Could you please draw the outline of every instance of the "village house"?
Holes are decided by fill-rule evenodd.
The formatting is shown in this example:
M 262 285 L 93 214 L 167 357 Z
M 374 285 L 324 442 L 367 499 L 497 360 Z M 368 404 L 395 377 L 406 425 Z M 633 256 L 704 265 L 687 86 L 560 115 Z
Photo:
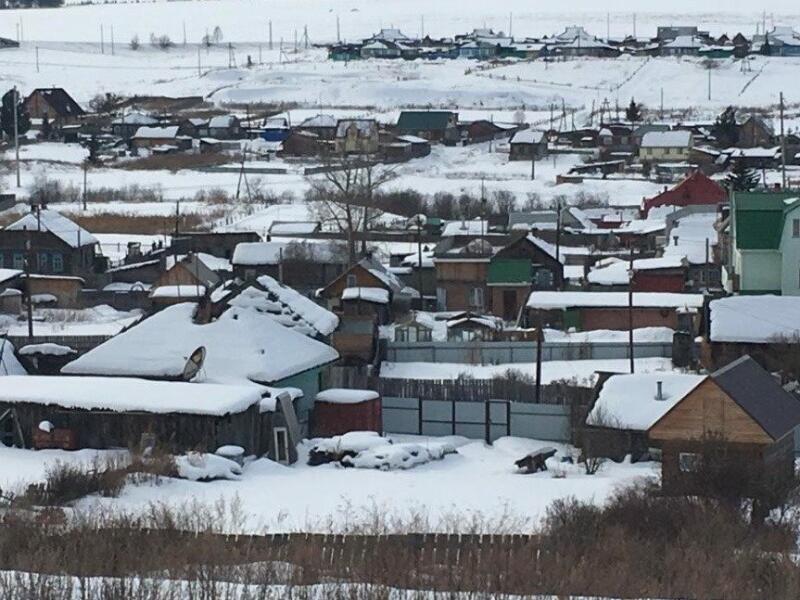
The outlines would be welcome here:
M 510 142 L 509 161 L 517 161 L 539 159 L 547 155 L 548 149 L 547 139 L 544 132 L 528 129 L 524 129 L 515 133 Z
M 726 265 L 727 273 L 726 290 L 744 294 L 769 294 L 800 295 L 800 223 L 800 205 L 795 192 L 735 192 L 732 197 L 730 232 L 732 253 L 730 264 Z
M 691 132 L 683 130 L 658 132 L 651 131 L 643 135 L 639 150 L 639 161 L 652 163 L 667 162 L 684 162 L 688 160 L 693 143 Z
M 28 114 L 32 120 L 41 121 L 47 120 L 53 128 L 59 128 L 66 125 L 76 124 L 86 113 L 74 99 L 62 88 L 53 87 L 51 88 L 38 88 L 32 91 L 30 95 L 23 101 L 23 108 Z
M 335 139 L 338 121 L 333 115 L 327 114 L 319 114 L 303 120 L 300 124 L 296 126 L 296 129 L 314 134 L 321 140 L 331 141 Z
M 581 430 L 581 445 L 590 456 L 608 458 L 620 462 L 629 454 L 632 462 L 652 459 L 651 450 L 653 444 L 646 434 L 666 413 L 704 380 L 703 375 L 666 372 L 652 373 L 612 374 L 601 383 L 597 396 L 585 421 L 586 427 Z
M 437 287 L 436 292 L 438 310 L 447 310 L 485 312 L 489 306 L 488 289 L 488 275 L 490 262 L 498 248 L 494 247 L 490 241 L 476 236 L 465 244 L 456 244 L 453 237 L 445 239 L 437 245 L 433 260 L 436 272 Z
M 587 280 L 590 289 L 598 291 L 609 290 L 626 290 L 630 287 L 636 292 L 663 292 L 680 293 L 685 292 L 688 267 L 688 263 L 684 257 L 673 255 L 660 258 L 651 258 L 635 259 L 631 268 L 630 261 L 622 260 L 617 260 L 603 267 L 593 269 L 588 273 Z
M 431 142 L 448 143 L 457 143 L 460 139 L 460 134 L 458 128 L 458 113 L 449 111 L 402 111 L 398 119 L 396 130 L 399 135 L 411 135 L 425 139 Z
M 282 280 L 281 264 L 289 242 L 272 242 L 253 242 L 241 243 L 237 245 L 231 261 L 234 277 L 245 280 L 253 280 L 263 275 L 267 275 Z
M 377 122 L 373 119 L 344 119 L 338 121 L 337 126 L 335 142 L 335 151 L 339 154 L 374 154 L 378 152 L 379 148 L 379 131 Z
M 232 269 L 230 264 L 227 260 L 218 258 L 204 253 L 190 253 L 186 255 L 170 256 L 165 257 L 165 270 L 154 282 L 154 287 L 171 286 L 200 286 L 210 290 L 232 276 Z
M 742 148 L 769 147 L 774 147 L 776 140 L 774 129 L 771 124 L 767 122 L 765 118 L 757 115 L 750 115 L 745 121 L 738 126 L 738 141 L 737 146 Z
M 314 132 L 303 130 L 292 130 L 282 142 L 278 154 L 280 156 L 316 156 L 330 151 L 328 147 Z
M 237 245 L 246 242 L 257 242 L 261 240 L 259 234 L 253 231 L 232 231 L 230 232 L 180 232 L 172 239 L 170 248 L 172 252 L 182 255 L 192 253 L 203 253 L 230 260 Z
M 233 115 L 217 115 L 209 119 L 207 126 L 207 136 L 215 139 L 226 140 L 238 139 L 242 137 L 242 129 L 240 119 Z
M 625 330 L 646 327 L 665 327 L 676 330 L 696 332 L 704 299 L 701 294 L 664 293 L 660 292 L 634 293 L 632 299 L 632 310 L 629 309 L 629 296 L 628 292 L 554 291 L 533 291 L 527 303 L 527 310 L 523 311 L 520 324 L 524 327 L 533 327 L 541 320 L 544 326 L 566 331 L 573 327 L 579 331 L 601 330 Z
M 157 126 L 159 122 L 157 118 L 141 112 L 132 112 L 111 120 L 111 130 L 112 134 L 127 140 L 133 137 L 140 127 L 152 127 Z
M 101 272 L 105 267 L 98 261 L 97 248 L 98 240 L 90 233 L 75 223 L 54 210 L 33 206 L 32 211 L 0 230 L 0 268 L 24 269 L 27 254 L 31 272 L 41 275 L 72 276 L 81 278 L 93 283 L 96 272 Z
M 135 134 L 130 139 L 132 149 L 147 149 L 155 152 L 159 151 L 164 152 L 168 151 L 187 150 L 192 149 L 192 138 L 190 134 L 185 133 L 181 125 L 172 125 L 168 126 L 142 126 L 137 129 Z
M 778 382 L 749 356 L 744 356 L 708 376 L 675 404 L 648 429 L 648 437 L 661 448 L 662 489 L 669 494 L 701 494 L 710 482 L 698 480 L 697 474 L 707 469 L 730 469 L 730 475 L 738 474 L 745 494 L 759 496 L 788 482 L 794 474 L 794 433 L 800 422 L 800 400 L 782 388 Z
M 326 301 L 329 309 L 334 312 L 345 312 L 345 304 L 352 303 L 355 310 L 364 307 L 359 305 L 364 301 L 375 305 L 374 312 L 383 315 L 385 308 L 389 306 L 400 297 L 404 287 L 397 277 L 376 261 L 370 258 L 364 258 L 330 282 L 317 293 L 318 297 Z M 382 293 L 371 290 L 382 290 Z
M 721 290 L 722 288 L 718 233 L 716 227 L 720 217 L 716 210 L 710 211 L 702 210 L 704 207 L 690 206 L 675 211 L 667 215 L 665 235 L 667 242 L 663 249 L 663 256 L 685 258 L 688 265 L 685 284 L 687 291 Z
M 210 306 L 184 302 L 164 309 L 104 343 L 65 366 L 62 373 L 70 375 L 133 377 L 166 381 L 182 381 L 188 358 L 200 347 L 205 348 L 201 371 L 203 382 L 300 388 L 303 398 L 296 398 L 295 405 L 298 419 L 305 433 L 314 398 L 320 390 L 323 367 L 338 359 L 338 353 L 329 346 L 282 325 L 270 316 L 254 309 L 232 306 L 215 319 L 209 315 Z
M 800 339 L 800 297 L 794 296 L 759 295 L 741 295 L 710 300 L 708 311 L 708 324 L 701 354 L 702 364 L 709 370 L 717 369 L 745 355 L 750 356 L 772 372 L 786 371 L 794 368 Z
M 690 206 L 715 206 L 727 202 L 727 192 L 723 187 L 699 171 L 696 171 L 670 189 L 664 188 L 663 192 L 651 198 L 644 199 L 642 205 L 642 216 L 646 218 L 651 210 L 658 207 L 667 206 L 683 207 Z

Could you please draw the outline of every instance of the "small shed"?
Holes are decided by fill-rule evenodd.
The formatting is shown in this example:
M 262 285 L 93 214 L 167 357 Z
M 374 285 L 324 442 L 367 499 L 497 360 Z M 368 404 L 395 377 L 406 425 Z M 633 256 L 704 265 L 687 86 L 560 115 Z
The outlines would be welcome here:
M 318 393 L 315 400 L 312 421 L 312 427 L 313 435 L 317 437 L 327 437 L 343 434 L 354 431 L 374 431 L 382 434 L 382 401 L 378 392 L 370 390 L 340 389 L 332 388 Z

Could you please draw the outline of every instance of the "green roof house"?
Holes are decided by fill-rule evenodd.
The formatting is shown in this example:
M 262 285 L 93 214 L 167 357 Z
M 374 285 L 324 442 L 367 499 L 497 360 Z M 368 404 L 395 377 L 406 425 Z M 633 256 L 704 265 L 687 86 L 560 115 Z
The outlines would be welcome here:
M 458 128 L 458 113 L 450 111 L 402 111 L 399 117 L 397 125 L 397 133 L 401 135 L 414 135 L 428 140 L 432 142 L 455 143 L 459 141 L 460 135 Z
M 728 274 L 729 291 L 744 294 L 771 294 L 800 295 L 800 195 L 796 192 L 735 192 L 732 197 L 731 224 L 732 248 L 732 273 Z

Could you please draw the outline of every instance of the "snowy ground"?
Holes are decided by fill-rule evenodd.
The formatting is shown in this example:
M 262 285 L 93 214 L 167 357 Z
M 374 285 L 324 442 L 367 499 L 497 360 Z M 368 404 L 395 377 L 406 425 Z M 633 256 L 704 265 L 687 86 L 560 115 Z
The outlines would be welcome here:
M 129 485 L 118 499 L 89 498 L 80 503 L 86 508 L 97 503 L 127 510 L 139 510 L 154 502 L 162 502 L 178 508 L 197 502 L 210 505 L 222 499 L 229 505 L 238 503 L 245 517 L 240 527 L 248 531 L 326 531 L 332 528 L 339 530 L 377 518 L 386 523 L 399 519 L 432 530 L 469 528 L 473 522 L 482 528 L 503 527 L 518 531 L 528 531 L 554 499 L 570 496 L 601 502 L 617 487 L 643 477 L 658 476 L 657 465 L 652 463 L 624 464 L 606 463 L 597 475 L 586 476 L 579 465 L 562 464 L 556 459 L 549 460 L 550 471 L 533 475 L 518 474 L 513 463 L 527 453 L 545 446 L 558 447 L 560 456 L 567 454 L 567 447 L 549 442 L 504 437 L 490 447 L 479 441 L 454 438 L 459 445 L 458 454 L 406 471 L 379 471 L 364 469 L 347 469 L 331 465 L 309 467 L 303 462 L 309 445 L 301 446 L 301 461 L 289 468 L 263 458 L 245 465 L 242 480 L 205 483 L 166 479 L 157 484 Z M 90 462 L 98 453 L 91 451 L 76 452 L 19 450 L 0 446 L 0 487 L 11 488 L 42 479 L 47 464 L 60 460 Z M 393 436 L 408 441 L 425 442 L 425 438 Z

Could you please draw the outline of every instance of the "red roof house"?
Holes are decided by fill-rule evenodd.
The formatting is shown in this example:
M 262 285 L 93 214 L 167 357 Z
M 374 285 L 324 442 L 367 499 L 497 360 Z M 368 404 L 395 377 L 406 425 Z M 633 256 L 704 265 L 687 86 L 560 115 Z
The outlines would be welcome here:
M 644 200 L 642 210 L 645 218 L 651 209 L 662 206 L 672 206 L 683 207 L 693 205 L 710 205 L 724 203 L 727 199 L 727 193 L 724 188 L 699 171 L 696 171 L 670 190 L 666 189 L 655 197 Z

